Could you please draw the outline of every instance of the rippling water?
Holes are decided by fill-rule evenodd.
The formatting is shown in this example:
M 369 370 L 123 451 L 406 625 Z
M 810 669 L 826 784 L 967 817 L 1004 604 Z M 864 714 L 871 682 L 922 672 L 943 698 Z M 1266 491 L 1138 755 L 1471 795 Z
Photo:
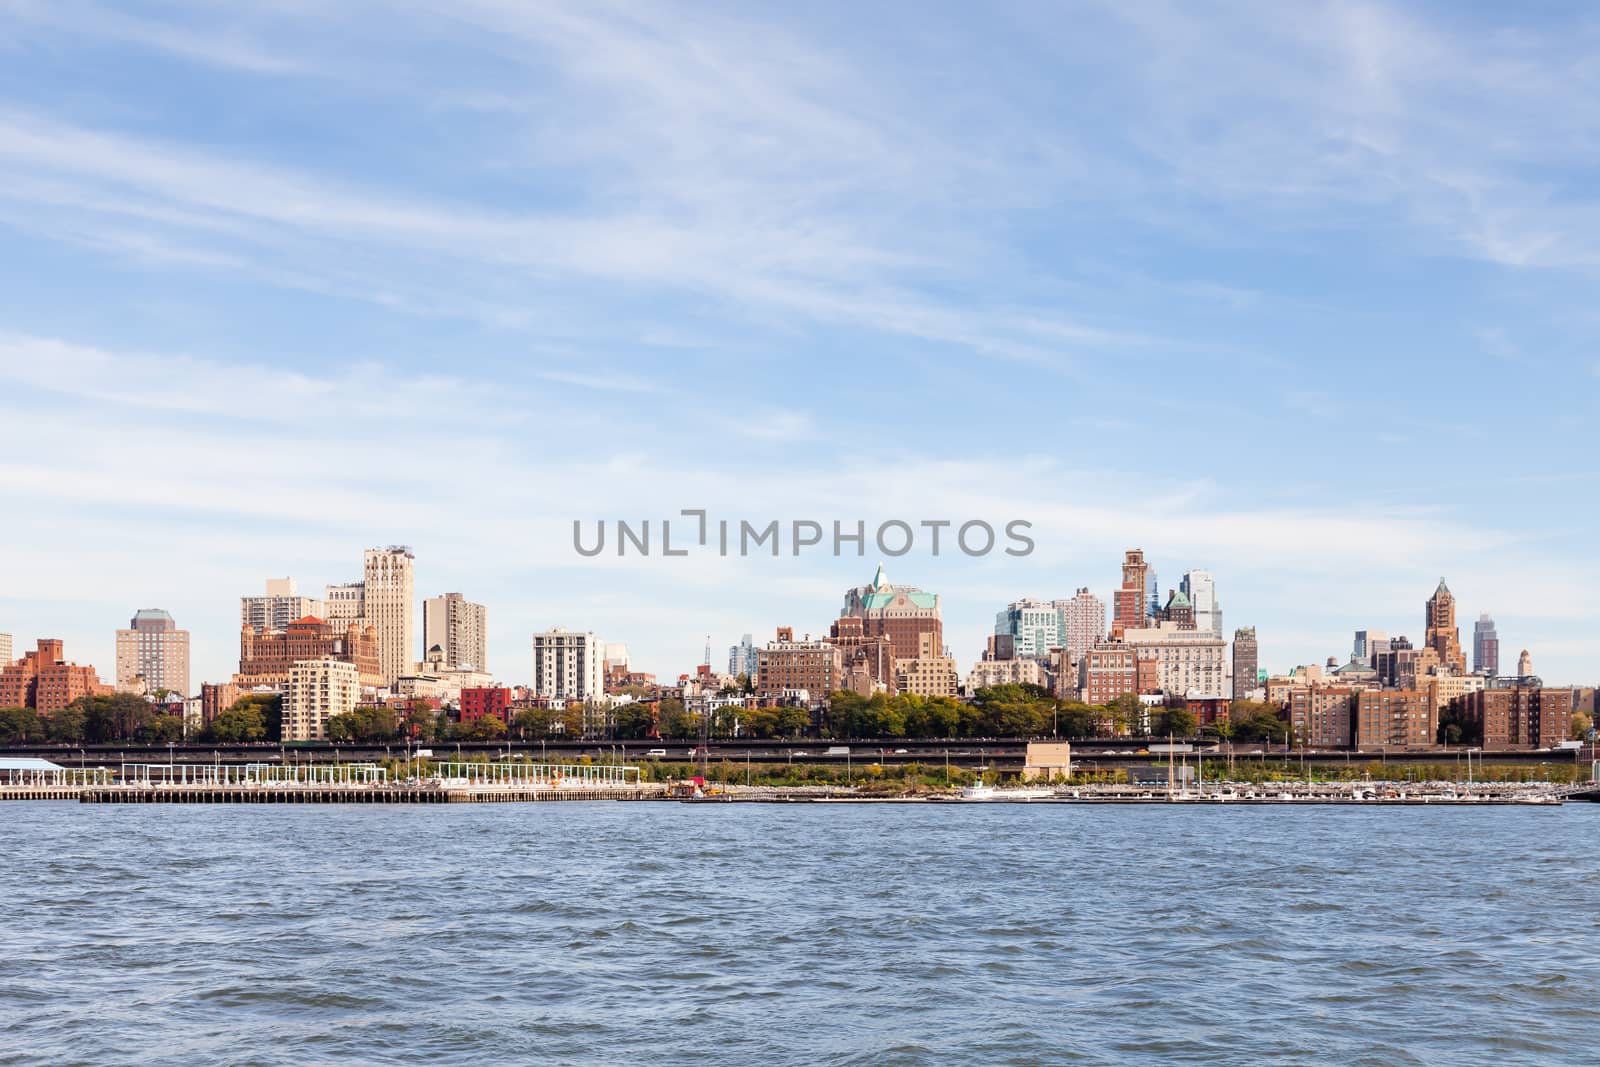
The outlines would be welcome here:
M 1157 807 L 574 804 L 420 807 L 94 807 L 7 803 L 8 854 L 0 872 L 0 1064 L 429 1062 L 835 1064 L 1233 1063 L 1593 1063 L 1600 981 L 1600 878 L 1592 849 L 1600 809 L 1205 809 Z

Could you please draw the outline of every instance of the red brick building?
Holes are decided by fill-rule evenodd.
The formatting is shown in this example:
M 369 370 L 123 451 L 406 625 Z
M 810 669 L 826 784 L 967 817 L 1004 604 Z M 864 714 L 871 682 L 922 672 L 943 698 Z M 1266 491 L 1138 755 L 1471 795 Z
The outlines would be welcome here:
M 512 694 L 510 687 L 464 687 L 461 691 L 459 710 L 460 723 L 469 725 L 485 717 L 493 717 L 509 725 Z
M 1133 647 L 1116 643 L 1102 643 L 1091 648 L 1083 656 L 1080 666 L 1084 702 L 1093 705 L 1103 705 L 1124 694 L 1135 694 L 1139 693 L 1137 652 Z
M 1436 744 L 1437 710 L 1427 691 L 1391 689 L 1387 690 L 1361 690 L 1356 695 L 1354 705 L 1354 735 L 1357 746 L 1363 749 L 1388 747 L 1421 747 Z
M 80 666 L 64 661 L 64 643 L 58 639 L 42 639 L 37 642 L 37 648 L 0 670 L 0 707 L 29 707 L 43 715 L 62 709 L 83 696 L 111 694 L 115 687 L 102 684 L 93 666 Z
M 1459 697 L 1457 704 L 1461 721 L 1469 730 L 1478 734 L 1485 749 L 1522 746 L 1547 749 L 1566 739 L 1569 732 L 1573 706 L 1571 689 L 1520 687 L 1509 689 L 1484 690 Z

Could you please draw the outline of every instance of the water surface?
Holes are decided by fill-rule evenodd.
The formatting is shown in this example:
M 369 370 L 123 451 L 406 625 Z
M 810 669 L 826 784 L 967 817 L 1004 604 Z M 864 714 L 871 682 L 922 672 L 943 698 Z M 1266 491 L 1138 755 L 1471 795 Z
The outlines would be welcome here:
M 795 1064 L 1276 1063 L 1428 1064 L 1593 1063 L 1600 978 L 1600 875 L 1593 849 L 1600 806 L 1476 809 L 580 804 L 395 807 L 105 807 L 6 803 L 9 842 L 0 874 L 0 1064 L 661 1063 Z

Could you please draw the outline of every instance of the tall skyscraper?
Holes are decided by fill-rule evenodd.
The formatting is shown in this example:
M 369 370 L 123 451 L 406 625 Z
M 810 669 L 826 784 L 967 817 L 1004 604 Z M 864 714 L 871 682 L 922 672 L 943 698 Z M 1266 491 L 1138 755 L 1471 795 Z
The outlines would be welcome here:
M 1528 678 L 1533 677 L 1533 670 L 1530 652 L 1526 648 L 1520 652 L 1518 663 L 1518 678 Z
M 1380 652 L 1388 651 L 1389 645 L 1387 632 L 1376 630 L 1360 630 L 1355 632 L 1352 654 L 1353 659 L 1367 666 L 1374 666 L 1374 657 Z
M 754 643 L 752 634 L 745 633 L 739 644 L 730 646 L 728 673 L 735 676 L 745 674 L 753 682 L 757 675 L 759 647 Z
M 0 670 L 11 664 L 13 660 L 13 637 L 8 633 L 0 633 Z
M 1079 588 L 1071 599 L 1057 602 L 1061 607 L 1063 618 L 1063 646 L 1071 652 L 1074 661 L 1103 640 L 1106 633 L 1106 604 L 1091 594 L 1087 588 Z
M 259 630 L 285 630 L 289 624 L 307 616 L 323 618 L 325 609 L 322 600 L 297 595 L 295 579 L 289 577 L 266 580 L 264 595 L 241 597 L 241 623 Z
M 1466 673 L 1465 656 L 1459 642 L 1459 631 L 1456 624 L 1456 603 L 1453 595 L 1447 586 L 1445 579 L 1441 578 L 1434 595 L 1428 600 L 1425 611 L 1426 633 L 1424 647 L 1432 648 L 1438 655 L 1441 665 L 1460 674 Z
M 1147 599 L 1149 584 L 1153 577 L 1141 549 L 1126 550 L 1122 570 L 1122 582 L 1114 594 L 1112 631 L 1114 636 L 1119 636 L 1128 630 L 1142 628 L 1148 625 Z
M 380 663 L 386 684 L 393 685 L 396 679 L 413 671 L 417 661 L 415 635 L 415 607 L 413 587 L 414 554 L 406 546 L 391 546 L 383 549 L 370 549 L 365 552 L 363 590 L 365 622 L 378 630 Z
M 1029 597 L 1011 603 L 997 613 L 994 634 L 1013 637 L 1014 655 L 1022 657 L 1044 657 L 1051 648 L 1061 647 L 1063 643 L 1061 602 L 1044 602 Z
M 1236 629 L 1233 641 L 1232 682 L 1232 699 L 1244 699 L 1246 694 L 1256 686 L 1258 667 L 1258 644 L 1256 631 L 1254 627 Z
M 934 634 L 936 645 L 942 650 L 942 622 L 938 595 L 915 587 L 891 584 L 887 580 L 884 567 L 881 563 L 871 584 L 847 590 L 841 617 L 851 616 L 863 619 L 865 637 L 888 636 L 891 640 L 896 660 L 916 658 L 921 647 L 920 634 Z
M 136 612 L 127 628 L 116 631 L 116 684 L 119 690 L 132 691 L 142 684 L 143 692 L 152 694 L 165 689 L 184 697 L 189 697 L 190 633 L 178 629 L 171 614 L 159 609 L 144 609 Z
M 1474 625 L 1474 643 L 1473 666 L 1474 672 L 1494 676 L 1499 674 L 1499 642 L 1495 624 L 1490 615 L 1483 613 Z
M 469 668 L 486 674 L 489 670 L 487 663 L 487 610 L 484 605 L 466 601 L 460 592 L 425 599 L 423 609 L 423 646 L 425 653 L 437 647 L 442 651 L 445 665 L 453 669 Z
M 1187 597 L 1193 612 L 1194 623 L 1197 630 L 1208 631 L 1220 637 L 1223 633 L 1222 611 L 1216 595 L 1214 580 L 1209 572 L 1204 570 L 1191 570 L 1183 575 L 1179 588 Z

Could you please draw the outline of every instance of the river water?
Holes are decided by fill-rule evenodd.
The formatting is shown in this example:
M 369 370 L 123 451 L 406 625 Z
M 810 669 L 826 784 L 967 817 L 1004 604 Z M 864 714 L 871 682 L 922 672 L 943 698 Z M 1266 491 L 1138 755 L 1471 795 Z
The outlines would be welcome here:
M 84 807 L 76 804 L 10 803 L 0 808 L 10 829 L 0 877 L 0 1064 L 687 1063 L 743 1064 L 1330 1063 L 1346 1064 L 1595 1063 L 1600 983 L 1600 806 L 1460 810 L 1019 806 L 559 804 L 416 807 Z

